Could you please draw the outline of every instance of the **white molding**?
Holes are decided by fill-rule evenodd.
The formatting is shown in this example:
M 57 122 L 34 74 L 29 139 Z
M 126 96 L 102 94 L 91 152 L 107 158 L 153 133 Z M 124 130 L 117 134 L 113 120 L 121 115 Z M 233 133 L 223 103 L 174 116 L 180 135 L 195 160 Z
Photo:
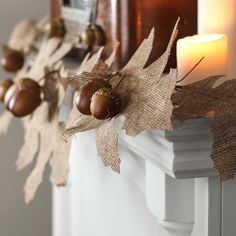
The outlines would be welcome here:
M 146 199 L 147 205 L 150 211 L 155 215 L 157 219 L 159 224 L 166 229 L 171 236 L 190 236 L 193 229 L 194 221 L 194 179 L 188 179 L 178 180 L 171 177 L 155 166 L 150 163 L 151 162 L 146 162 Z
M 210 157 L 212 145 L 212 137 L 210 127 L 212 120 L 207 118 L 205 119 L 200 119 L 190 120 L 183 122 L 174 122 L 174 130 L 170 132 L 158 130 L 144 132 L 134 138 L 126 135 L 124 131 L 120 131 L 120 153 L 131 153 L 131 155 L 136 155 L 147 160 L 167 173 L 174 178 L 180 179 L 185 178 L 194 178 L 212 176 L 218 175 L 213 166 L 213 162 Z M 121 130 L 121 123 L 119 120 L 118 125 L 118 129 Z

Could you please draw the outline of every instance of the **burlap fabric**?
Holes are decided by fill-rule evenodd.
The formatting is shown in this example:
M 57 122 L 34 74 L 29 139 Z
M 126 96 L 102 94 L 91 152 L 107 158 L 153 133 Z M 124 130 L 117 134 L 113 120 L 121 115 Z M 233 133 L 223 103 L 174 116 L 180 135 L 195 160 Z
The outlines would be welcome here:
M 72 46 L 70 43 L 63 43 L 58 39 L 50 39 L 42 44 L 32 66 L 29 68 L 27 64 L 15 75 L 14 80 L 17 84 L 17 80 L 24 78 L 30 78 L 39 82 L 42 87 L 44 92 L 45 100 L 35 111 L 33 114 L 22 119 L 23 127 L 25 132 L 24 137 L 24 142 L 20 150 L 18 158 L 16 162 L 17 169 L 20 170 L 26 167 L 33 162 L 34 159 L 37 159 L 36 164 L 33 170 L 27 180 L 24 188 L 25 196 L 25 200 L 28 204 L 34 197 L 38 187 L 40 185 L 46 164 L 50 161 L 52 169 L 51 178 L 54 184 L 62 186 L 67 182 L 69 149 L 61 135 L 62 131 L 58 123 L 58 119 L 59 109 L 63 100 L 65 92 L 65 83 L 61 80 L 61 76 L 67 77 L 68 75 L 60 60 L 68 53 Z M 31 46 L 34 42 L 36 35 L 36 31 L 33 30 L 30 22 L 24 21 L 17 25 L 9 41 L 9 45 L 19 45 L 15 49 L 20 50 Z M 0 118 L 1 122 L 0 129 L 1 134 L 6 132 L 10 124 L 13 117 L 8 111 L 5 111 Z M 55 71 L 58 72 L 45 77 L 46 70 Z
M 167 48 L 163 55 L 156 61 L 147 67 L 145 67 L 153 47 L 154 35 L 154 30 L 152 30 L 148 38 L 145 39 L 134 55 L 120 73 L 114 75 L 111 80 L 113 87 L 121 97 L 124 107 L 121 113 L 125 118 L 123 127 L 128 135 L 134 136 L 144 131 L 156 128 L 163 129 L 172 129 L 171 118 L 173 107 L 171 101 L 171 96 L 175 86 L 176 80 L 176 71 L 172 69 L 169 75 L 162 77 L 161 76 L 166 66 L 170 52 L 172 46 L 177 34 L 178 20 Z M 105 165 L 110 167 L 116 172 L 120 173 L 120 160 L 118 150 L 118 134 L 115 128 L 115 118 L 109 120 L 99 121 L 91 116 L 85 116 L 79 114 L 75 108 L 72 112 L 73 119 L 77 116 L 76 120 L 71 121 L 63 134 L 67 140 L 73 134 L 91 129 L 96 129 L 96 142 L 98 154 L 102 159 Z M 80 74 L 69 79 L 77 89 L 88 80 L 95 79 L 104 79 L 109 73 L 109 67 L 115 58 L 114 54 L 106 62 L 102 62 L 95 53 L 96 60 L 93 66 L 90 70 L 86 70 L 86 65 L 84 68 L 86 72 L 80 72 Z
M 174 113 L 178 117 L 182 116 L 185 120 L 190 117 L 195 117 L 195 118 L 204 116 L 210 112 L 214 115 L 212 125 L 213 143 L 211 156 L 214 162 L 215 168 L 218 170 L 221 180 L 227 180 L 234 177 L 236 169 L 236 151 L 235 147 L 236 143 L 236 107 L 235 109 L 236 101 L 236 80 L 232 80 L 226 81 L 216 86 L 216 84 L 220 79 L 221 76 L 214 76 L 183 87 L 178 89 L 178 92 L 174 93 L 172 99 L 175 106 Z

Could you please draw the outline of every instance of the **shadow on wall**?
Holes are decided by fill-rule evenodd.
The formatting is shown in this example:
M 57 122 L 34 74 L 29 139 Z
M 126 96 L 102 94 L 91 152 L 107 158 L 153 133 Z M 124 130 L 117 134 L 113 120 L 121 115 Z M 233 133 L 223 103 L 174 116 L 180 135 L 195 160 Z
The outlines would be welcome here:
M 14 119 L 14 122 L 11 124 L 9 132 L 4 136 L 0 138 L 0 221 L 0 236 L 51 236 L 51 187 L 47 177 L 39 190 L 35 200 L 28 206 L 25 205 L 24 200 L 23 189 L 24 183 L 34 164 L 34 163 L 24 171 L 18 173 L 16 172 L 15 163 L 19 149 L 23 141 L 23 132 L 20 120 Z M 0 45 L 6 43 L 9 37 L 11 31 L 14 26 L 19 20 L 27 18 L 30 19 L 37 19 L 42 16 L 47 14 L 49 1 L 45 0 L 38 1 L 32 0 L 8 0 L 6 1 L 0 1 Z M 12 75 L 7 74 L 0 68 L 0 78 L 10 78 Z M 44 177 L 48 176 L 49 172 L 48 170 Z M 2 112 L 2 106 L 0 110 Z

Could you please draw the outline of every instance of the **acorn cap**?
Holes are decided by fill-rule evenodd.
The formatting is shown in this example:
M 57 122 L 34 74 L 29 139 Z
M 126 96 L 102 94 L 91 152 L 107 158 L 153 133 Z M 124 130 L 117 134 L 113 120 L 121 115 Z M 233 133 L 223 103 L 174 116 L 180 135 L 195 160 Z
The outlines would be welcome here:
M 97 119 L 102 120 L 114 117 L 115 116 L 121 111 L 121 100 L 119 95 L 110 88 L 102 88 L 93 94 L 91 101 L 90 109 L 93 116 Z

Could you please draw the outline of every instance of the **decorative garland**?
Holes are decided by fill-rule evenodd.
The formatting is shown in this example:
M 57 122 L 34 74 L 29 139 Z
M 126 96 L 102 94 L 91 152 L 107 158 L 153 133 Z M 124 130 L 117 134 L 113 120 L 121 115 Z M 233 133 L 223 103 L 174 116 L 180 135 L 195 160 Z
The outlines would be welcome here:
M 32 56 L 35 41 L 43 30 L 39 30 L 39 22 L 36 28 L 34 23 L 31 33 L 27 34 L 24 30 L 23 23 L 17 26 L 9 42 L 20 39 L 20 48 L 14 48 L 12 42 L 8 46 L 14 53 L 22 51 L 24 56 L 24 63 L 17 67 L 18 71 L 12 82 L 4 82 L 0 87 L 0 97 L 4 102 L 6 109 L 0 117 L 0 135 L 5 133 L 14 115 L 22 118 L 23 125 L 25 132 L 24 143 L 21 149 L 16 163 L 18 171 L 25 168 L 37 157 L 36 165 L 27 180 L 24 188 L 25 194 L 25 200 L 28 204 L 34 197 L 38 187 L 41 183 L 45 165 L 50 161 L 52 169 L 51 179 L 54 184 L 61 186 L 66 184 L 69 167 L 69 145 L 63 140 L 63 136 L 67 141 L 74 134 L 92 129 L 96 129 L 96 139 L 97 151 L 106 166 L 110 166 L 116 172 L 120 173 L 120 160 L 118 150 L 118 133 L 115 128 L 116 119 L 120 116 L 124 117 L 123 128 L 128 136 L 134 136 L 153 129 L 172 130 L 172 119 L 187 119 L 203 117 L 210 113 L 214 118 L 212 124 L 213 139 L 212 158 L 222 180 L 227 180 L 234 176 L 236 168 L 236 162 L 234 146 L 236 140 L 235 97 L 236 80 L 225 81 L 218 86 L 214 85 L 220 80 L 221 76 L 211 77 L 183 87 L 177 84 L 177 70 L 171 70 L 169 74 L 163 74 L 173 44 L 177 35 L 178 19 L 166 50 L 160 58 L 150 65 L 145 66 L 153 49 L 154 31 L 153 29 L 148 38 L 144 40 L 125 67 L 119 71 L 112 71 L 112 65 L 114 61 L 118 45 L 114 45 L 114 53 L 105 61 L 101 60 L 102 48 L 92 56 L 87 55 L 75 75 L 69 75 L 61 60 L 70 50 L 73 43 L 54 38 L 45 41 L 38 51 L 36 56 Z M 75 89 L 75 101 L 65 131 L 59 121 L 59 114 L 68 84 L 72 84 Z M 34 58 L 34 63 L 29 67 L 26 55 L 30 55 Z M 17 58 L 17 56 L 6 57 L 5 58 Z

